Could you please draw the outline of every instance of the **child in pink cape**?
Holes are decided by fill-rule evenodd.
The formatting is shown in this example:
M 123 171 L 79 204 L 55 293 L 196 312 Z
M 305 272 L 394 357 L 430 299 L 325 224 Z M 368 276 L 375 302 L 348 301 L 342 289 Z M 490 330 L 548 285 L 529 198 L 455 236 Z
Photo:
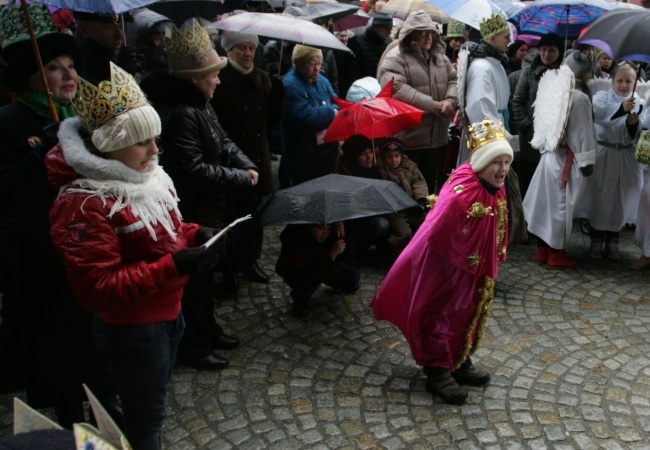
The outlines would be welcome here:
M 371 305 L 376 319 L 390 321 L 398 327 L 407 340 L 416 363 L 422 366 L 427 378 L 427 391 L 440 396 L 446 403 L 462 404 L 468 396 L 467 391 L 458 384 L 483 385 L 489 381 L 490 374 L 473 366 L 469 357 L 477 348 L 488 320 L 494 293 L 494 281 L 497 275 L 499 261 L 505 261 L 507 240 L 507 206 L 504 184 L 513 156 L 512 150 L 506 139 L 502 124 L 486 119 L 469 127 L 468 144 L 471 155 L 470 162 L 459 166 L 444 185 L 435 205 L 416 234 L 389 271 Z

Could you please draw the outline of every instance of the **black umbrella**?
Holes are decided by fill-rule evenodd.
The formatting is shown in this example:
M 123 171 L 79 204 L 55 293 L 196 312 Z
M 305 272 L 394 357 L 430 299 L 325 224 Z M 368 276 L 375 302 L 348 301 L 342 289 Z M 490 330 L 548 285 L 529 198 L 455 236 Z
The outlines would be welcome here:
M 306 16 L 312 20 L 331 20 L 335 21 L 348 15 L 353 14 L 360 9 L 358 6 L 341 3 L 319 3 L 315 4 L 309 4 L 303 8 Z
M 607 11 L 589 25 L 579 39 L 579 43 L 595 46 L 605 51 L 612 59 L 640 61 L 650 63 L 650 26 L 650 10 L 622 9 Z
M 262 225 L 283 224 L 328 224 L 340 221 L 383 214 L 393 213 L 411 207 L 419 207 L 415 201 L 394 182 L 335 174 L 331 174 L 285 189 L 274 192 L 263 201 L 258 212 Z
M 650 39 L 650 10 L 626 9 L 622 10 L 613 10 L 605 13 L 589 25 L 577 42 L 600 48 L 614 60 L 629 60 L 650 63 L 650 47 L 648 43 Z M 637 81 L 642 67 L 638 66 Z M 633 91 L 637 88 L 635 83 Z

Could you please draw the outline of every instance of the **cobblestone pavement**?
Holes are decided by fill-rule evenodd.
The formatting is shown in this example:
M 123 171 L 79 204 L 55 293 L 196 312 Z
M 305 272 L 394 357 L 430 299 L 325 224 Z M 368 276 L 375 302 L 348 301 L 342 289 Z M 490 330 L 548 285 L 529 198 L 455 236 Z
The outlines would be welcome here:
M 579 267 L 571 270 L 551 270 L 533 263 L 534 245 L 512 247 L 499 275 L 493 309 L 483 346 L 474 357 L 474 362 L 492 371 L 492 381 L 486 388 L 471 388 L 467 405 L 450 406 L 426 393 L 422 371 L 416 366 L 400 333 L 389 323 L 375 321 L 368 305 L 387 268 L 368 263 L 364 266 L 362 289 L 355 295 L 342 295 L 322 287 L 314 296 L 312 316 L 302 320 L 289 315 L 289 290 L 272 270 L 279 250 L 278 228 L 267 228 L 262 267 L 272 275 L 270 285 L 243 283 L 238 295 L 217 299 L 214 310 L 224 328 L 241 339 L 241 349 L 221 353 L 232 361 L 229 368 L 220 372 L 202 372 L 183 367 L 176 368 L 168 402 L 170 414 L 164 428 L 165 449 L 469 449 L 650 449 L 650 297 L 649 273 L 632 272 L 628 264 L 640 256 L 631 231 L 622 232 L 622 261 L 587 259 L 588 239 L 575 230 L 568 251 L 579 258 Z M 0 436 L 11 432 L 10 395 L 0 397 Z

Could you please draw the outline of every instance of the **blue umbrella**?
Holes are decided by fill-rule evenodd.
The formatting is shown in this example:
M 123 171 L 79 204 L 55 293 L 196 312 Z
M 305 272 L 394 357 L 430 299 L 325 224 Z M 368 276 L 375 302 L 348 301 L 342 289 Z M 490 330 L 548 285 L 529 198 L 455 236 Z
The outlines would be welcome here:
M 516 27 L 519 34 L 543 36 L 548 33 L 552 32 L 570 39 L 576 38 L 582 29 L 596 19 L 604 12 L 612 9 L 614 5 L 604 0 L 535 0 L 509 19 Z
M 157 0 L 86 0 L 82 1 L 76 0 L 37 0 L 41 3 L 59 8 L 65 8 L 75 11 L 91 13 L 112 14 L 121 14 L 134 9 L 142 7 L 155 2 Z

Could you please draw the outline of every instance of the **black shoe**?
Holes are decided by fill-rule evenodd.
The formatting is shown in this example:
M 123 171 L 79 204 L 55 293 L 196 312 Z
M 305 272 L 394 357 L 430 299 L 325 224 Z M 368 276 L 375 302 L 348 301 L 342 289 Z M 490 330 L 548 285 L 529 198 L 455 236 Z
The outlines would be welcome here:
M 226 293 L 235 293 L 239 290 L 240 284 L 239 286 L 239 281 L 237 273 L 233 272 L 222 272 L 223 279 L 222 284 L 222 290 Z
M 472 365 L 468 368 L 464 370 L 457 370 L 452 372 L 452 376 L 458 383 L 462 385 L 481 386 L 489 382 L 491 378 L 490 374 L 487 371 L 479 369 Z
M 306 299 L 298 299 L 300 300 L 293 299 L 293 307 L 292 312 L 295 316 L 299 318 L 303 318 L 309 315 L 310 311 L 309 302 L 310 304 L 310 298 Z
M 458 384 L 452 376 L 451 371 L 446 371 L 441 373 L 427 377 L 426 385 L 426 389 L 429 393 L 438 395 L 446 404 L 464 404 L 468 396 L 468 392 Z
M 212 353 L 202 358 L 195 359 L 188 361 L 186 365 L 192 366 L 198 370 L 203 370 L 210 371 L 221 370 L 227 368 L 229 364 L 228 360 L 214 353 Z
M 268 276 L 256 262 L 251 268 L 244 272 L 243 277 L 249 281 L 257 283 L 268 284 L 270 280 Z
M 222 334 L 212 340 L 212 345 L 214 349 L 227 350 L 233 349 L 239 346 L 240 343 L 238 339 L 232 336 L 226 334 Z

